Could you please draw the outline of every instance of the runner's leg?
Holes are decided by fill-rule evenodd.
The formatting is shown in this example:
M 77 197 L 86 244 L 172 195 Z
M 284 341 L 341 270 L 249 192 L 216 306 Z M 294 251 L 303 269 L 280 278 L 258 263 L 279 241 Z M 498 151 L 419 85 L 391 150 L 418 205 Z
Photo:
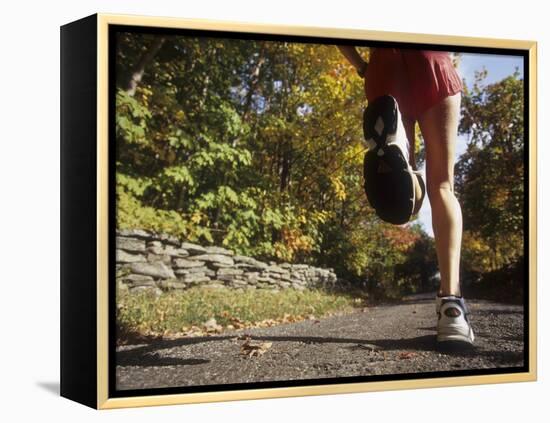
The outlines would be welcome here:
M 426 111 L 418 119 L 420 128 L 425 141 L 426 157 L 427 191 L 432 210 L 432 223 L 441 279 L 439 295 L 461 295 L 459 280 L 459 271 L 462 230 L 462 215 L 460 205 L 454 194 L 454 174 L 455 152 L 461 95 L 459 93 L 448 97 Z

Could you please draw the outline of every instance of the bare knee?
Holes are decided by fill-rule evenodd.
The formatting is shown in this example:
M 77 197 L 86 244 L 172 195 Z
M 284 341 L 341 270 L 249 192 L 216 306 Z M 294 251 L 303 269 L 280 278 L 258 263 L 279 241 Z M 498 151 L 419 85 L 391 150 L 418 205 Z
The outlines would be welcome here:
M 453 184 L 449 181 L 440 182 L 434 183 L 430 183 L 428 180 L 427 187 L 427 194 L 430 202 L 454 197 L 454 189 Z

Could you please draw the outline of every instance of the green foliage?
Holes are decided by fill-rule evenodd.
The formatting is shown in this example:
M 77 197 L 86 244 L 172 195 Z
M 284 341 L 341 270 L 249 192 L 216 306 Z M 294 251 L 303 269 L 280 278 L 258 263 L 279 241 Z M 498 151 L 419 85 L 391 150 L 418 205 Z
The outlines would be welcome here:
M 523 257 L 524 191 L 524 162 L 523 101 L 524 85 L 517 72 L 499 82 L 488 85 L 482 84 L 487 72 L 482 72 L 477 75 L 476 83 L 471 91 L 466 90 L 462 105 L 463 117 L 460 124 L 461 133 L 469 135 L 468 149 L 457 165 L 457 191 L 463 208 L 464 232 L 464 262 L 468 271 L 483 272 L 495 271 Z
M 117 107 L 116 122 L 116 136 L 124 139 L 130 144 L 147 144 L 146 130 L 152 116 L 148 108 L 122 90 L 118 90 L 116 98 Z
M 154 44 L 154 35 L 120 34 L 117 43 L 117 74 L 120 78 L 116 99 L 116 121 L 117 225 L 165 231 L 190 240 L 229 246 L 238 253 L 269 259 L 312 263 L 336 268 L 342 277 L 397 293 L 418 283 L 422 267 L 415 261 L 413 275 L 404 270 L 417 241 L 424 236 L 417 229 L 405 228 L 394 229 L 380 223 L 368 205 L 362 187 L 362 162 L 365 149 L 361 126 L 362 110 L 365 105 L 363 81 L 345 61 L 335 46 L 247 40 L 166 36 L 159 51 L 149 62 L 133 96 L 125 90 L 125 80 Z M 433 260 L 427 253 L 416 260 Z

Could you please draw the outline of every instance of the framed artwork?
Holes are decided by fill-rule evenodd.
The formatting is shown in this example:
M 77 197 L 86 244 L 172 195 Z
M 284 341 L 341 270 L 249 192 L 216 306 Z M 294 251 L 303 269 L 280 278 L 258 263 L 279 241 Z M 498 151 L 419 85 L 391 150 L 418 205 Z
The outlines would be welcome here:
M 536 42 L 303 26 L 277 26 L 231 22 L 98 14 L 61 26 L 61 395 L 97 409 L 525 381 L 536 379 Z

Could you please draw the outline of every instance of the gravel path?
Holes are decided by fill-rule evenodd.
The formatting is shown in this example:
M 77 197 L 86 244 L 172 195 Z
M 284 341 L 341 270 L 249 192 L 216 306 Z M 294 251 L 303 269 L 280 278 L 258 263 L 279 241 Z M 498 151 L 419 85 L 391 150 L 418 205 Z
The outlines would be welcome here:
M 117 348 L 116 384 L 118 390 L 271 381 L 409 373 L 471 369 L 490 369 L 523 366 L 523 307 L 478 300 L 469 300 L 472 324 L 476 337 L 474 348 L 439 349 L 435 340 L 435 306 L 433 299 L 412 298 L 396 305 L 382 305 L 319 320 L 310 320 L 268 328 L 259 328 L 225 332 L 212 336 L 183 338 L 172 340 L 155 341 L 151 344 L 127 345 Z M 237 337 L 248 333 L 254 342 L 272 342 L 271 346 L 263 355 L 250 357 L 241 354 L 241 347 L 246 341 Z

